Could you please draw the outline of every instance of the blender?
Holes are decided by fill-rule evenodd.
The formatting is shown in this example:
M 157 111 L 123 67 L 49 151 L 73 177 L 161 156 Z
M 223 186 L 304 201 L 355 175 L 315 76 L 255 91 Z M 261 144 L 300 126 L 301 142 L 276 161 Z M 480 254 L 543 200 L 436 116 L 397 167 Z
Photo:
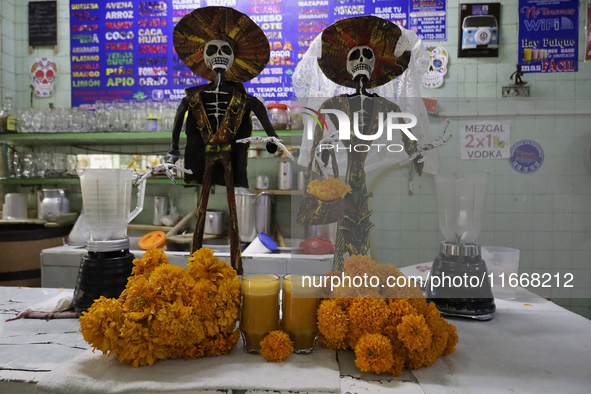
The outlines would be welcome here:
M 439 254 L 434 260 L 426 289 L 427 302 L 434 302 L 442 315 L 466 317 L 484 321 L 492 319 L 496 310 L 491 288 L 486 263 L 482 258 L 480 245 L 475 242 L 481 230 L 488 173 L 468 173 L 454 172 L 436 174 L 435 179 L 438 207 L 439 227 L 445 239 L 440 245 Z
M 137 206 L 133 212 L 129 212 L 134 175 L 132 169 L 79 169 L 78 174 L 80 178 L 84 212 L 90 233 L 90 237 L 87 243 L 88 253 L 82 257 L 82 261 L 80 266 L 73 301 L 73 305 L 77 312 L 85 311 L 91 306 L 94 300 L 102 296 L 109 298 L 117 298 L 125 288 L 128 278 L 132 272 L 134 256 L 129 250 L 130 244 L 127 234 L 127 224 L 139 214 L 143 208 L 145 189 L 145 178 L 138 185 L 138 191 Z

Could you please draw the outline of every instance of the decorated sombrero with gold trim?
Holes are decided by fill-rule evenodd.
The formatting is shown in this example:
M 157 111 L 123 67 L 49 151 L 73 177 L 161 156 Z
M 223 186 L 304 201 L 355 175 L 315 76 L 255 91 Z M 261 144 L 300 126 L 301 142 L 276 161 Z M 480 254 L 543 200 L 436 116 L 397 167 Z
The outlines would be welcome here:
M 365 45 L 371 47 L 376 58 L 375 66 L 370 79 L 365 85 L 366 89 L 380 86 L 394 79 L 405 71 L 410 61 L 410 51 L 405 52 L 399 58 L 394 55 L 397 43 L 402 34 L 400 28 L 395 24 L 381 18 L 373 16 L 361 16 L 342 19 L 327 27 L 322 34 L 322 57 L 318 59 L 319 66 L 323 72 L 330 80 L 339 85 L 349 87 L 355 87 L 356 85 L 347 69 L 347 55 L 353 47 Z
M 224 74 L 229 81 L 246 82 L 257 76 L 265 67 L 269 60 L 270 50 L 268 41 L 262 29 L 246 15 L 232 8 L 215 6 L 197 8 L 182 18 L 174 28 L 173 36 L 174 48 L 180 59 L 196 74 L 210 81 L 215 78 L 215 72 L 207 67 L 204 61 L 203 52 L 207 42 L 215 39 L 227 41 L 233 47 L 234 59 L 232 66 Z

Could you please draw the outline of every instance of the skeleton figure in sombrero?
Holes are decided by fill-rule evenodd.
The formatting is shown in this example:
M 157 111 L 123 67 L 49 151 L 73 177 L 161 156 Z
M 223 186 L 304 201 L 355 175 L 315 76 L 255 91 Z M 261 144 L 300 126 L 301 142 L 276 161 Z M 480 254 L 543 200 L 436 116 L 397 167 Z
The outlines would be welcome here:
M 166 160 L 174 163 L 180 158 L 179 137 L 187 111 L 186 124 L 187 142 L 185 148 L 185 166 L 193 171 L 192 175 L 185 174 L 185 182 L 191 184 L 202 184 L 196 227 L 194 233 L 191 254 L 202 246 L 206 212 L 211 184 L 225 185 L 230 219 L 231 266 L 241 275 L 243 271 L 241 259 L 234 187 L 248 187 L 247 168 L 247 156 L 249 144 L 237 143 L 238 139 L 250 138 L 252 131 L 251 113 L 255 114 L 270 137 L 277 137 L 268 117 L 263 103 L 247 93 L 242 83 L 255 77 L 263 70 L 269 60 L 269 45 L 265 34 L 247 15 L 228 7 L 203 7 L 195 10 L 183 17 L 175 27 L 173 37 L 175 50 L 181 60 L 196 74 L 211 82 L 185 89 L 186 95 L 177 109 L 172 134 L 172 145 Z M 275 153 L 278 147 L 272 142 L 267 142 L 266 148 L 269 153 Z
M 337 109 L 348 115 L 352 128 L 349 140 L 336 140 L 336 134 L 319 126 L 315 128 L 313 144 L 307 148 L 303 147 L 299 163 L 303 165 L 302 159 L 312 161 L 320 152 L 324 163 L 328 162 L 329 152 L 323 144 L 332 139 L 333 153 L 341 156 L 335 160 L 346 165 L 346 182 L 352 189 L 345 197 L 345 209 L 343 217 L 338 223 L 333 270 L 344 270 L 343 265 L 347 255 L 358 254 L 368 254 L 370 250 L 370 229 L 373 225 L 370 221 L 371 212 L 368 207 L 369 194 L 366 185 L 366 160 L 375 168 L 390 162 L 393 153 L 376 152 L 377 142 L 386 142 L 365 137 L 381 134 L 388 113 L 410 112 L 407 107 L 403 112 L 396 103 L 367 90 L 388 83 L 404 73 L 412 59 L 411 48 L 402 52 L 397 46 L 401 40 L 409 38 L 402 36 L 402 29 L 387 20 L 372 16 L 364 16 L 343 19 L 326 28 L 318 39 L 321 45 L 321 56 L 314 60 L 326 78 L 338 85 L 355 89 L 344 94 L 337 95 L 323 102 L 316 114 L 326 110 Z M 410 138 L 401 130 L 397 141 L 401 141 L 408 158 L 397 156 L 396 162 L 400 164 L 412 162 L 417 173 L 422 175 L 426 151 L 445 143 L 443 136 L 426 145 Z M 315 75 L 303 60 L 294 74 L 294 88 L 299 97 L 309 95 L 308 97 L 321 96 L 322 90 L 326 90 L 327 83 L 319 82 L 321 92 L 314 92 L 309 83 L 302 83 L 301 79 L 310 80 L 304 74 Z M 337 114 L 324 112 L 327 123 L 338 124 Z M 398 117 L 397 123 L 403 124 L 408 122 Z M 333 149 L 336 144 L 340 149 Z

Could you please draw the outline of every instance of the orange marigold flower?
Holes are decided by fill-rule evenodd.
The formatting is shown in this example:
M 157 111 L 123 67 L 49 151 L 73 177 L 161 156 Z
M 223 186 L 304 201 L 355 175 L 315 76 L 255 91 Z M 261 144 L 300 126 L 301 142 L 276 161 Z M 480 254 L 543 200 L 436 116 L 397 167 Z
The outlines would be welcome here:
M 224 276 L 235 276 L 236 273 L 227 262 L 222 261 L 213 256 L 214 251 L 208 248 L 201 248 L 193 253 L 189 260 L 187 267 L 189 273 L 194 280 L 198 280 L 204 278 L 216 283 L 216 281 L 224 278 Z
M 218 281 L 218 287 L 214 299 L 216 317 L 221 330 L 227 330 L 229 327 L 231 332 L 232 331 L 238 318 L 240 303 L 240 283 L 238 277 L 236 276 L 230 278 L 229 277 Z
M 372 260 L 370 256 L 364 255 L 352 255 L 349 259 L 344 261 L 345 274 L 351 277 L 351 281 L 356 276 L 363 277 L 365 274 L 369 277 L 373 276 L 377 276 L 379 271 L 376 262 Z
M 405 357 L 400 356 L 394 352 L 393 355 L 393 361 L 392 366 L 388 373 L 389 374 L 393 376 L 399 376 L 402 374 L 402 370 L 405 364 Z
M 451 354 L 455 351 L 455 347 L 458 342 L 459 339 L 457 333 L 457 328 L 452 324 L 446 321 L 445 324 L 446 327 L 448 332 L 448 341 L 445 349 L 443 353 L 444 357 Z
M 408 364 L 409 368 L 417 370 L 434 364 L 437 358 L 437 357 L 430 348 L 420 351 L 415 350 L 409 352 L 408 360 Z
M 415 350 L 420 351 L 428 348 L 431 344 L 432 333 L 428 325 L 426 324 L 424 316 L 420 315 L 402 316 L 402 323 L 397 328 L 398 338 L 404 343 L 405 347 L 412 351 Z
M 293 343 L 290 339 L 288 334 L 280 330 L 272 331 L 260 342 L 261 349 L 260 353 L 268 362 L 281 362 L 289 356 L 293 350 Z
M 239 339 L 240 335 L 239 330 L 235 330 L 234 332 L 228 333 L 221 332 L 215 336 L 206 338 L 202 343 L 204 354 L 210 357 L 226 355 L 235 347 Z
M 397 326 L 401 324 L 403 316 L 412 315 L 417 315 L 416 309 L 412 306 L 404 299 L 389 299 L 389 306 L 391 313 L 385 326 L 382 332 L 386 336 L 391 339 L 395 337 L 397 339 Z
M 307 192 L 312 195 L 323 201 L 333 201 L 345 195 L 351 191 L 351 187 L 342 181 L 338 178 L 334 177 L 329 177 L 328 179 L 316 180 L 311 181 L 308 185 Z
M 424 314 L 426 323 L 429 325 L 430 329 L 434 332 L 439 326 L 441 324 L 440 313 L 435 304 L 435 303 L 431 302 L 426 309 L 423 314 Z
M 394 363 L 391 342 L 384 336 L 380 334 L 364 334 L 359 340 L 355 349 L 355 353 L 356 357 L 355 362 L 358 368 L 363 372 L 374 372 L 379 374 L 388 372 L 392 369 L 393 361 Z
M 443 353 L 447 346 L 449 336 L 449 332 L 445 324 L 444 325 L 445 320 L 441 318 L 439 323 L 433 331 L 431 350 L 436 358 L 440 357 Z
M 413 306 L 416 310 L 418 315 L 419 314 L 424 315 L 425 312 L 428 306 L 424 297 L 424 296 L 421 295 L 420 297 L 409 297 L 407 298 L 407 302 Z
M 124 322 L 120 332 L 121 340 L 120 338 L 121 345 L 118 354 L 120 361 L 126 364 L 130 364 L 135 367 L 147 365 L 153 365 L 156 361 L 167 358 L 167 351 L 161 339 L 156 336 L 154 332 L 150 327 L 146 327 L 139 323 L 126 319 Z
M 359 331 L 361 335 L 366 334 L 380 333 L 385 326 L 391 313 L 391 311 L 385 299 L 381 298 L 364 298 L 362 299 L 354 299 L 347 311 L 350 320 L 351 330 Z
M 161 339 L 163 344 L 174 347 L 182 347 L 188 344 L 197 343 L 204 339 L 205 335 L 203 326 L 197 317 L 192 314 L 194 308 L 184 305 L 179 299 L 172 304 L 165 304 L 158 312 L 152 326 L 157 336 Z
M 154 270 L 158 266 L 165 264 L 170 264 L 163 249 L 154 247 L 147 250 L 143 255 L 141 260 L 135 258 L 133 261 L 134 266 L 131 273 L 135 276 L 144 275 L 147 279 Z
M 94 301 L 93 305 L 89 308 L 87 312 L 83 312 L 79 319 L 81 331 L 85 340 L 95 349 L 99 349 L 105 354 L 108 352 L 116 351 L 119 333 L 119 329 L 122 323 L 122 309 L 118 300 L 101 296 L 99 299 Z
M 152 273 L 149 280 L 150 284 L 158 294 L 165 302 L 174 303 L 177 299 L 181 299 L 184 304 L 189 304 L 192 299 L 192 291 L 195 284 L 194 280 L 190 276 L 185 269 L 175 265 L 163 265 L 156 268 Z
M 133 276 L 129 278 L 125 289 L 122 293 L 119 299 L 122 303 L 124 312 L 143 312 L 147 309 L 153 312 L 161 307 L 163 302 L 150 284 L 148 280 L 145 276 L 142 275 L 138 276 Z
M 337 304 L 335 300 L 323 300 L 317 311 L 318 323 L 318 327 L 323 339 L 323 346 L 333 349 L 345 349 L 344 340 L 349 328 L 349 318 L 346 312 Z

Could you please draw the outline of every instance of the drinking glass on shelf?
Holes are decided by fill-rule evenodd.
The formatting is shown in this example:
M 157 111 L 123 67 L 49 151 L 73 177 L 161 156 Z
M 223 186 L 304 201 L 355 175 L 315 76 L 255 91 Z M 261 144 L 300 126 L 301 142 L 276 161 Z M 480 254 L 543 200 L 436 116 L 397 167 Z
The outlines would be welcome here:
M 34 176 L 38 178 L 44 178 L 48 175 L 46 174 L 48 165 L 51 160 L 51 155 L 47 153 L 35 153 L 34 156 Z
M 20 158 L 21 153 L 14 150 L 12 150 L 12 152 L 10 156 L 9 165 L 10 178 L 21 178 L 22 174 L 22 169 L 21 165 Z
M 33 127 L 33 131 L 37 133 L 46 132 L 45 125 L 45 115 L 43 111 L 39 110 L 33 110 L 33 121 L 32 125 Z
M 129 101 L 121 100 L 115 101 L 115 107 L 118 111 L 119 117 L 121 124 L 121 131 L 125 132 L 130 131 L 131 115 L 130 109 L 130 105 Z
M 56 116 L 56 125 L 55 130 L 60 133 L 69 132 L 70 122 L 69 112 L 67 109 L 61 108 L 57 108 L 53 110 Z
M 19 161 L 21 169 L 21 174 L 23 178 L 30 178 L 34 177 L 34 171 L 35 171 L 33 155 L 32 153 L 26 153 L 19 155 Z
M 53 166 L 55 171 L 55 175 L 58 177 L 62 177 L 66 175 L 67 171 L 67 154 L 59 153 L 54 153 L 52 156 L 53 162 Z
M 146 119 L 147 118 L 146 113 L 146 101 L 134 100 L 130 102 L 131 110 L 131 123 L 130 127 L 131 131 L 143 131 L 147 130 Z
M 59 111 L 55 110 L 47 110 L 46 115 L 46 123 L 45 121 L 47 132 L 53 133 L 55 132 L 59 132 L 59 126 L 58 128 L 60 114 Z
M 77 165 L 77 155 L 68 154 L 67 156 L 66 163 L 67 161 L 66 168 L 66 175 L 71 176 L 77 176 L 77 171 L 76 173 Z

